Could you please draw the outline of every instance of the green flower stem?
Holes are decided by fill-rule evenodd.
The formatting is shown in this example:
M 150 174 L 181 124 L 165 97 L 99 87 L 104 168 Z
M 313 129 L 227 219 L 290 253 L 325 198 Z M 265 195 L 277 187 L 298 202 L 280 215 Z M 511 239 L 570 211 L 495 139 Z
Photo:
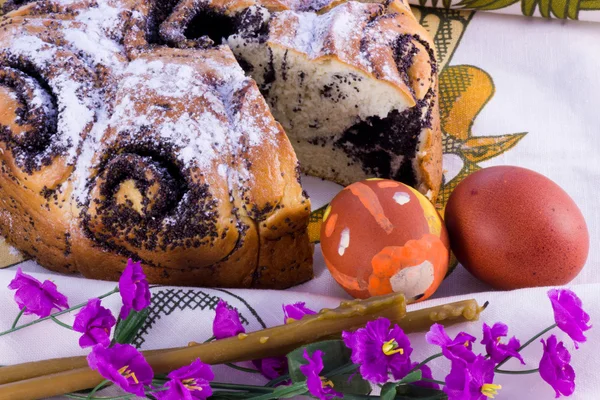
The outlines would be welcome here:
M 535 335 L 520 347 L 517 351 L 520 352 L 525 348 L 532 343 L 537 339 L 542 336 L 549 331 L 557 327 L 557 324 L 553 324 Z M 510 358 L 513 358 L 510 356 L 506 358 L 496 366 L 495 371 L 498 372 L 501 366 L 505 364 Z
M 268 382 L 265 386 L 268 387 L 273 387 L 280 383 L 281 383 L 290 379 L 290 378 L 289 374 L 284 374 Z
M 18 314 L 13 323 L 11 327 L 11 329 L 15 329 L 15 326 L 16 328 L 18 322 L 26 310 L 26 307 L 23 307 Z
M 51 319 L 57 324 L 67 329 L 72 330 L 73 330 L 73 327 L 65 323 L 64 323 L 53 316 L 51 316 Z
M 68 398 L 75 399 L 82 399 L 103 400 L 113 400 L 130 399 L 135 397 L 137 395 L 125 395 L 112 397 L 108 396 L 97 396 L 90 398 L 87 397 L 87 395 L 82 395 L 71 393 L 73 394 L 65 394 L 64 396 Z
M 343 400 L 372 400 L 379 399 L 382 397 L 375 395 L 366 395 L 348 394 L 344 393 Z M 418 397 L 419 400 L 438 400 L 447 399 L 447 395 L 441 391 L 440 393 L 432 394 L 431 396 L 423 397 Z M 396 394 L 395 400 L 411 400 L 416 398 L 414 397 L 409 397 Z
M 91 392 L 87 395 L 87 399 L 92 399 L 94 394 L 108 384 L 112 382 L 108 380 L 105 380 L 103 381 L 91 390 Z
M 134 394 L 123 395 L 117 396 L 101 396 L 87 397 L 90 395 L 81 395 L 74 393 L 71 393 L 63 395 L 69 398 L 77 399 L 94 400 L 121 400 L 130 399 L 138 396 Z M 158 389 L 148 390 L 144 393 L 149 394 L 168 390 L 168 388 L 160 388 Z
M 261 372 L 255 369 L 249 368 L 244 367 L 236 365 L 232 363 L 226 363 L 225 365 L 231 368 L 244 372 L 257 374 L 261 374 Z
M 204 341 L 203 343 L 207 343 L 212 341 L 216 339 L 215 336 L 211 336 L 211 337 Z
M 419 369 L 424 365 L 428 363 L 433 360 L 443 356 L 443 354 L 441 353 L 437 353 L 427 358 L 423 361 L 410 370 L 407 375 Z
M 497 367 L 495 371 L 496 373 L 505 374 L 510 374 L 515 375 L 528 374 L 537 373 L 539 372 L 539 368 L 527 370 L 517 371 L 505 370 L 497 369 Z
M 236 392 L 225 390 L 223 391 L 213 391 L 213 395 L 209 398 L 212 400 L 218 400 L 222 399 L 226 400 L 239 399 L 247 399 L 249 395 L 249 393 L 245 392 Z
M 70 312 L 74 310 L 79 309 L 87 305 L 87 301 L 72 307 L 55 313 L 43 318 L 38 319 L 22 325 L 18 326 L 13 324 L 12 328 L 4 332 L 0 332 L 0 337 L 5 335 L 19 330 L 36 324 L 53 318 Z M 119 292 L 118 286 L 114 290 L 97 297 L 100 299 L 102 299 Z
M 418 381 L 424 382 L 428 382 L 435 383 L 439 385 L 445 385 L 445 383 L 446 382 L 433 379 L 423 378 Z
M 272 393 L 276 388 L 261 386 L 247 385 L 226 383 L 212 382 L 210 384 L 211 388 L 216 389 L 221 389 L 242 391 L 257 392 L 268 393 Z
M 253 400 L 267 400 L 274 399 L 287 398 L 293 395 L 301 395 L 307 392 L 306 382 L 299 382 L 289 386 L 285 388 L 279 388 L 275 389 L 270 393 L 252 397 L 247 398 Z
M 231 390 L 252 392 L 265 393 L 270 393 L 276 390 L 276 388 L 270 387 L 250 385 L 237 384 L 229 383 L 211 382 L 210 385 L 213 389 L 220 389 Z M 153 384 L 162 385 L 168 381 L 168 378 L 153 378 Z

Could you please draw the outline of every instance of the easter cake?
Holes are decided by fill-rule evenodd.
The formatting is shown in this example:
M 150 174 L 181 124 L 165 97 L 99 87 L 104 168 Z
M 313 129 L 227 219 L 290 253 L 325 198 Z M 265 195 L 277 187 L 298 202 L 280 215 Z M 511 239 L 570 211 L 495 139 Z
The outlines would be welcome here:
M 206 286 L 285 288 L 312 278 L 312 247 L 306 234 L 311 204 L 300 184 L 300 171 L 345 183 L 370 175 L 392 177 L 408 183 L 433 200 L 441 181 L 441 141 L 437 111 L 436 66 L 430 39 L 403 2 L 375 3 L 229 0 L 200 1 L 60 0 L 7 3 L 8 14 L 0 21 L 0 160 L 0 227 L 8 242 L 47 268 L 63 272 L 80 272 L 89 278 L 117 280 L 128 258 L 141 260 L 150 282 Z

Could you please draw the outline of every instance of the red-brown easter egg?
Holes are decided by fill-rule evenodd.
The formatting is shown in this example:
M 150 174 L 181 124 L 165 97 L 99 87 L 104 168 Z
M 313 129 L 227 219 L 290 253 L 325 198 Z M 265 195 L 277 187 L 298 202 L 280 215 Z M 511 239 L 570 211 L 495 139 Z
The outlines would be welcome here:
M 432 295 L 443 280 L 448 269 L 449 253 L 449 240 L 444 224 L 432 203 L 415 189 L 396 181 L 379 179 L 371 179 L 352 184 L 336 195 L 325 213 L 321 231 L 321 247 L 327 267 L 336 281 L 351 295 L 358 298 L 364 298 L 396 292 L 403 293 L 409 299 L 423 294 L 422 301 Z
M 589 247 L 589 235 L 583 215 L 569 195 L 556 184 L 541 174 L 524 168 L 508 166 L 496 166 L 475 172 L 462 181 L 452 193 L 446 207 L 445 218 L 454 253 L 463 266 L 477 278 L 498 289 L 512 289 L 537 286 L 561 285 L 570 282 L 582 269 L 587 258 Z

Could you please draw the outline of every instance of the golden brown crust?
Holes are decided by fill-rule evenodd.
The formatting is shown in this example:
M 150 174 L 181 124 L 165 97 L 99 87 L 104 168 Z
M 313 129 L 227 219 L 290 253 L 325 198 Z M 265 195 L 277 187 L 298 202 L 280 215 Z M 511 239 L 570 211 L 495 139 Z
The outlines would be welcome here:
M 426 129 L 422 132 L 421 141 L 416 159 L 418 172 L 421 174 L 419 178 L 420 183 L 416 188 L 435 204 L 442 182 L 442 135 L 440 125 L 439 106 L 437 101 L 431 107 L 431 128 Z M 436 92 L 437 90 L 437 81 L 436 83 Z
M 311 203 L 303 194 L 296 172 L 297 159 L 280 125 L 273 119 L 253 80 L 247 78 L 226 46 L 201 49 L 154 48 L 139 30 L 141 16 L 111 6 L 126 3 L 102 2 L 103 12 L 114 18 L 112 29 L 95 26 L 93 3 L 79 2 L 69 9 L 46 2 L 22 7 L 3 20 L 0 35 L 0 104 L 5 105 L 0 120 L 3 135 L 0 141 L 0 229 L 8 241 L 46 267 L 61 272 L 80 272 L 88 278 L 117 280 L 129 257 L 141 260 L 150 282 L 178 285 L 285 288 L 312 278 L 312 250 L 306 231 Z M 88 46 L 86 31 L 101 36 L 96 48 Z M 122 39 L 124 47 L 108 41 Z M 134 11 L 149 12 L 142 6 Z M 73 20 L 64 26 L 60 20 Z M 44 13 L 49 10 L 66 14 Z
M 416 188 L 430 200 L 435 203 L 441 185 L 442 175 L 442 160 L 441 131 L 439 117 L 439 109 L 435 47 L 427 31 L 418 22 L 410 10 L 406 8 L 404 3 L 394 0 L 388 8 L 392 13 L 392 17 L 379 19 L 378 24 L 372 31 L 375 36 L 379 32 L 384 31 L 390 34 L 401 35 L 412 37 L 412 42 L 419 51 L 413 56 L 412 64 L 408 70 L 408 76 L 412 86 L 412 92 L 417 100 L 422 100 L 429 96 L 427 101 L 430 121 L 429 126 L 422 130 L 416 156 L 414 162 L 416 168 L 417 180 Z M 389 63 L 393 62 L 393 57 L 389 52 L 386 57 Z M 385 63 L 380 61 L 379 66 Z

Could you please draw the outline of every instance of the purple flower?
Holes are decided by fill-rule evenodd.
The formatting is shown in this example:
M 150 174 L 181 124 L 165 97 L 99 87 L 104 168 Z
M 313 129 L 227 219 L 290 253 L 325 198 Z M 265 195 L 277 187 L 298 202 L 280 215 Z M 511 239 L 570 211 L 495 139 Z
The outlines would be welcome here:
M 222 339 L 238 335 L 240 333 L 245 333 L 245 329 L 241 324 L 239 315 L 237 310 L 233 308 L 229 308 L 226 302 L 222 300 L 220 300 L 217 305 L 215 311 L 216 311 L 216 315 L 213 321 L 213 334 L 216 339 Z
M 556 335 L 551 335 L 546 342 L 542 339 L 543 349 L 544 352 L 539 364 L 539 372 L 541 376 L 546 382 L 552 386 L 556 393 L 556 398 L 559 398 L 561 394 L 565 396 L 570 396 L 575 391 L 575 372 L 569 363 L 571 358 L 570 354 L 564 346 L 563 342 L 557 342 Z
M 144 385 L 148 385 L 152 383 L 153 373 L 151 366 L 147 363 L 142 354 L 130 345 L 115 344 L 112 348 L 106 348 L 101 345 L 96 345 L 87 358 L 90 368 L 98 371 L 100 375 L 116 384 L 125 391 L 144 397 Z
M 261 372 L 263 376 L 270 380 L 272 380 L 288 372 L 288 365 L 286 357 L 270 357 L 252 361 L 255 367 Z
M 554 313 L 554 317 L 558 328 L 568 334 L 575 343 L 575 347 L 578 348 L 578 344 L 587 340 L 583 332 L 589 330 L 592 326 L 588 324 L 590 317 L 582 308 L 582 303 L 580 298 L 573 292 L 567 289 L 550 289 L 548 293 Z
M 391 322 L 385 318 L 380 318 L 366 324 L 365 328 L 361 328 L 354 332 L 342 332 L 342 340 L 352 351 L 351 359 L 353 363 L 360 365 L 360 373 L 365 379 L 375 383 L 383 383 L 388 381 L 390 371 L 395 379 L 402 379 L 410 370 L 411 365 L 410 356 L 412 350 L 409 340 L 400 327 L 396 324 L 390 329 Z
M 209 365 L 201 362 L 200 359 L 197 359 L 189 365 L 173 371 L 166 376 L 170 379 L 164 386 L 168 390 L 154 393 L 159 400 L 189 400 L 198 399 L 202 400 L 206 399 L 212 395 L 212 390 L 209 383 L 214 379 L 214 374 Z
M 14 298 L 18 305 L 21 311 L 25 308 L 24 315 L 33 314 L 43 318 L 49 316 L 53 308 L 61 310 L 69 308 L 67 299 L 63 294 L 59 293 L 55 284 L 51 281 L 47 280 L 42 283 L 34 277 L 22 272 L 21 268 L 18 268 L 15 278 L 9 283 L 8 288 L 16 291 Z
M 245 333 L 245 329 L 241 323 L 238 311 L 233 308 L 229 308 L 225 301 L 221 300 L 217 303 L 216 311 L 216 315 L 213 321 L 213 334 L 216 339 L 221 339 L 235 336 L 241 333 Z M 287 357 L 269 357 L 269 358 L 254 360 L 252 361 L 254 365 L 267 379 L 271 380 L 287 373 Z
M 297 303 L 285 305 L 282 306 L 284 314 L 284 323 L 286 324 L 290 322 L 301 320 L 305 315 L 309 315 L 316 314 L 316 312 L 306 307 L 304 302 L 297 302 Z
M 439 385 L 438 384 L 434 382 L 422 381 L 417 381 L 413 383 L 413 384 L 417 386 L 434 389 L 439 389 Z M 418 368 L 421 370 L 422 374 L 422 378 L 432 380 L 433 378 L 431 370 L 428 366 L 424 364 Z M 418 364 L 416 362 L 411 365 L 411 370 L 415 368 Z
M 325 378 L 319 375 L 324 367 L 322 357 L 323 352 L 320 350 L 316 350 L 311 357 L 308 353 L 306 349 L 304 349 L 304 357 L 309 363 L 300 366 L 300 371 L 306 376 L 308 389 L 311 394 L 321 400 L 328 400 L 335 397 L 342 398 L 343 394 L 334 390 L 333 387 L 333 383 Z
M 508 336 L 508 326 L 502 323 L 496 323 L 490 328 L 487 324 L 483 323 L 483 339 L 480 344 L 485 345 L 487 353 L 495 363 L 499 363 L 508 357 L 516 357 L 522 364 L 526 364 L 519 352 L 520 344 L 519 340 L 513 336 L 506 344 L 501 342 L 501 338 Z
M 121 309 L 119 318 L 123 319 L 127 318 L 131 310 L 140 311 L 145 308 L 150 304 L 150 299 L 151 295 L 149 289 L 149 285 L 140 263 L 141 262 L 133 262 L 130 258 L 119 280 L 119 290 L 122 298 L 123 304 Z
M 448 400 L 482 400 L 488 398 L 493 398 L 501 387 L 500 385 L 493 384 L 495 362 L 480 355 L 477 355 L 473 362 L 468 364 L 458 361 L 453 361 L 450 373 L 446 376 L 445 381 L 444 391 L 448 396 Z
M 252 361 L 254 365 L 266 378 L 271 380 L 288 373 L 288 365 L 286 357 L 269 357 L 267 358 Z M 316 312 L 306 307 L 304 302 L 298 302 L 294 304 L 283 305 L 282 307 L 284 315 L 284 324 L 296 320 L 300 320 L 305 314 L 316 314 Z M 286 384 L 285 380 L 282 384 Z
M 461 362 L 466 364 L 471 363 L 475 360 L 475 355 L 472 350 L 472 344 L 476 339 L 475 337 L 464 332 L 458 333 L 454 340 L 450 339 L 444 328 L 441 324 L 433 324 L 431 327 L 429 332 L 425 335 L 426 341 L 430 344 L 437 345 L 441 347 L 444 356 L 453 362 Z
M 75 318 L 73 328 L 75 331 L 83 333 L 79 340 L 79 344 L 82 348 L 94 346 L 100 344 L 105 347 L 110 344 L 110 332 L 116 321 L 110 310 L 100 305 L 100 299 L 96 298 L 88 301 L 87 305 L 82 308 Z

